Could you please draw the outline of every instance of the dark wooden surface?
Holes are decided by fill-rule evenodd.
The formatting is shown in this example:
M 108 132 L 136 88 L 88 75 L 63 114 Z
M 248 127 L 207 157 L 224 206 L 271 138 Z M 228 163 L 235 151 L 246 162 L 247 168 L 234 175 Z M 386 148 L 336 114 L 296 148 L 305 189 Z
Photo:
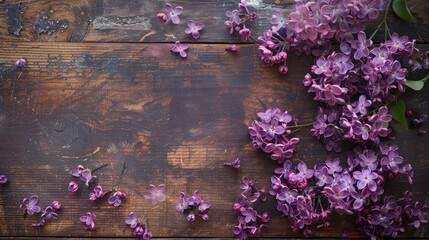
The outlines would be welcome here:
M 159 24 L 154 15 L 163 8 L 164 1 L 92 1 L 35 0 L 29 1 L 5 1 L 23 3 L 24 28 L 19 37 L 8 33 L 5 17 L 0 19 L 0 172 L 8 175 L 10 183 L 0 187 L 0 237 L 98 237 L 132 237 L 132 231 L 123 223 L 131 210 L 146 217 L 154 237 L 232 237 L 232 228 L 236 223 L 236 214 L 231 208 L 233 202 L 239 198 L 239 183 L 243 176 L 253 177 L 260 186 L 269 187 L 269 178 L 276 165 L 268 156 L 252 148 L 246 129 L 258 112 L 267 107 L 278 107 L 288 111 L 303 122 L 313 121 L 317 106 L 300 82 L 312 63 L 312 57 L 290 57 L 288 76 L 280 75 L 276 69 L 262 64 L 258 58 L 256 45 L 242 43 L 240 52 L 233 54 L 224 51 L 229 42 L 238 42 L 237 38 L 229 35 L 223 25 L 225 11 L 234 7 L 232 1 L 169 1 L 175 5 L 182 5 L 185 10 L 181 21 L 191 18 L 206 23 L 206 29 L 197 43 L 182 33 L 185 24 L 177 26 Z M 417 136 L 415 131 L 404 131 L 399 125 L 393 124 L 399 139 L 392 141 L 400 146 L 400 154 L 415 167 L 415 184 L 409 186 L 404 178 L 398 178 L 388 183 L 387 191 L 396 195 L 409 188 L 419 200 L 428 202 L 429 180 L 428 149 L 429 135 Z M 128 196 L 125 204 L 117 209 L 104 202 L 90 202 L 87 197 L 91 189 L 81 188 L 77 194 L 68 193 L 67 187 L 70 177 L 67 171 L 79 164 L 94 167 L 110 164 L 97 172 L 99 183 L 107 187 L 115 186 L 125 160 L 128 166 L 120 187 Z M 42 207 L 54 200 L 62 201 L 63 206 L 59 220 L 48 224 L 43 228 L 33 228 L 34 216 L 24 218 L 19 208 L 22 198 L 38 194 Z M 409 1 L 420 24 L 410 25 L 390 15 L 391 28 L 418 40 L 422 49 L 428 50 L 429 31 L 428 2 L 423 0 Z M 210 221 L 189 223 L 175 209 L 179 191 L 191 192 L 200 189 L 203 199 L 211 200 Z M 323 145 L 305 131 L 296 134 L 303 140 L 297 147 L 296 160 L 302 160 L 311 165 L 339 155 L 327 153 Z M 259 209 L 268 211 L 272 217 L 266 237 L 302 237 L 291 232 L 286 221 L 275 209 L 275 200 L 270 198 L 267 204 L 260 205 Z M 253 24 L 256 34 L 267 28 L 271 11 L 279 7 L 290 11 L 293 1 L 253 1 L 262 18 Z M 313 233 L 315 237 L 341 238 L 346 231 L 353 237 L 361 237 L 350 217 L 337 217 L 331 228 Z M 38 36 L 31 27 L 38 15 L 48 16 L 52 20 L 68 19 L 68 27 L 63 31 Z M 149 184 L 165 183 L 167 191 L 167 200 L 155 208 L 143 197 Z M 408 95 L 411 109 L 420 114 L 429 114 L 429 86 L 422 91 Z M 177 39 L 192 42 L 187 60 L 170 53 L 171 42 Z M 97 217 L 97 231 L 84 231 L 78 218 L 87 211 L 93 211 Z M 14 59 L 26 57 L 30 66 L 18 77 L 12 66 Z M 231 161 L 238 156 L 242 161 L 242 167 L 237 171 L 221 166 L 223 162 Z M 419 231 L 402 235 L 412 238 L 429 236 L 426 226 Z M 133 18 L 146 23 L 120 26 L 125 18 Z M 104 18 L 109 24 L 92 24 Z M 98 152 L 88 157 L 83 157 L 100 148 Z

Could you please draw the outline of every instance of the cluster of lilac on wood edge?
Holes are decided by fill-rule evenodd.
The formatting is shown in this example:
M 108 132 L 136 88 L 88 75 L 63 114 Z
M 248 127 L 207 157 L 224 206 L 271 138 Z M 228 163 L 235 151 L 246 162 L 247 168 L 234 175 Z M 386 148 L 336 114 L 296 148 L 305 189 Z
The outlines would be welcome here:
M 274 14 L 271 22 L 274 26 L 259 37 L 259 53 L 262 60 L 270 64 L 280 64 L 280 72 L 286 73 L 287 51 L 293 51 L 298 54 L 312 54 L 317 57 L 316 63 L 304 78 L 303 83 L 315 95 L 315 99 L 326 104 L 320 108 L 314 123 L 298 125 L 298 120 L 276 108 L 257 113 L 260 120 L 255 120 L 249 128 L 249 133 L 254 147 L 270 154 L 272 159 L 284 166 L 275 169 L 271 181 L 270 194 L 276 197 L 278 203 L 277 210 L 289 219 L 292 231 L 302 231 L 305 237 L 310 237 L 314 228 L 330 227 L 329 215 L 334 212 L 355 216 L 357 224 L 364 234 L 374 239 L 394 237 L 408 229 L 417 229 L 427 222 L 428 207 L 420 202 L 413 202 L 411 193 L 406 191 L 402 197 L 384 196 L 384 184 L 387 178 L 391 178 L 397 175 L 406 175 L 411 185 L 414 172 L 410 164 L 403 164 L 404 159 L 399 155 L 397 146 L 384 143 L 381 138 L 395 139 L 389 126 L 396 102 L 408 85 L 406 78 L 410 71 L 429 69 L 429 53 L 423 54 L 415 46 L 415 41 L 409 41 L 407 37 L 389 33 L 390 39 L 375 47 L 371 39 L 374 35 L 368 38 L 364 32 L 364 23 L 377 18 L 380 11 L 387 11 L 391 1 L 304 1 L 298 0 L 292 13 L 286 16 L 279 12 Z M 346 154 L 347 166 L 342 166 L 339 157 L 309 168 L 304 162 L 299 162 L 295 168 L 291 161 L 300 138 L 289 136 L 306 126 L 312 126 L 311 134 L 324 143 L 328 151 L 341 152 L 344 141 L 355 145 L 354 150 Z M 234 233 L 240 240 L 254 236 L 254 231 L 245 231 L 248 223 L 240 217 Z M 407 111 L 408 120 L 414 128 L 421 126 L 428 118 L 424 115 L 415 117 L 412 112 Z M 334 37 L 339 44 L 339 51 L 331 49 L 331 41 Z M 421 80 L 422 84 L 428 79 L 427 75 Z

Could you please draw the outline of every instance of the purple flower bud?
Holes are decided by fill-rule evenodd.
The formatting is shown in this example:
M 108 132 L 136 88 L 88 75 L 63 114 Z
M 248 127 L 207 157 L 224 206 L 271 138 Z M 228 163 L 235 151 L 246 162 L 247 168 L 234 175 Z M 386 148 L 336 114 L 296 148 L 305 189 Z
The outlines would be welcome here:
M 187 216 L 187 220 L 190 222 L 193 222 L 195 219 L 195 215 L 192 213 L 191 213 Z
M 298 181 L 298 176 L 294 173 L 292 172 L 288 175 L 287 184 L 291 186 L 295 186 L 296 185 Z
M 234 203 L 233 208 L 234 210 L 239 211 L 240 211 L 241 207 L 242 206 L 238 203 Z
M 27 60 L 24 58 L 19 58 L 21 59 L 17 59 L 14 63 L 15 67 L 20 68 L 22 68 L 26 66 L 27 64 Z
M 236 52 L 240 49 L 239 48 L 237 45 L 233 45 L 229 46 L 227 49 L 226 47 L 226 51 L 235 52 Z
M 61 208 L 61 203 L 58 201 L 53 201 L 51 205 L 51 207 L 55 210 L 57 210 Z
M 285 65 L 281 65 L 279 68 L 279 72 L 282 74 L 286 74 L 288 71 L 288 67 Z
M 8 178 L 4 175 L 0 175 L 0 184 L 5 184 L 8 180 Z
M 209 217 L 207 214 L 203 214 L 205 215 L 202 215 L 202 219 L 206 221 L 210 218 Z
M 163 23 L 165 23 L 169 22 L 170 19 L 169 18 L 165 13 L 158 13 L 157 16 L 158 20 Z
M 265 223 L 269 222 L 270 219 L 268 214 L 269 213 L 265 212 L 260 216 L 261 221 Z
M 77 182 L 71 181 L 68 186 L 68 191 L 72 192 L 76 192 L 78 189 L 78 184 L 76 183 Z
M 256 12 L 253 12 L 249 13 L 249 18 L 250 20 L 254 20 L 258 17 L 257 16 Z
M 134 235 L 138 237 L 139 237 L 143 236 L 144 232 L 144 229 L 140 226 L 139 226 L 135 228 Z

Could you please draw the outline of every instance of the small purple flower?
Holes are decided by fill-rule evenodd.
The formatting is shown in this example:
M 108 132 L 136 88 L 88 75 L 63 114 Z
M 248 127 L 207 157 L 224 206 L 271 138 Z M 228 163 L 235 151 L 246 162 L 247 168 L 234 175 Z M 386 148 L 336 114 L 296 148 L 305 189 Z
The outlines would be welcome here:
M 0 175 L 0 184 L 4 184 L 7 183 L 8 179 L 5 175 Z
M 371 106 L 372 102 L 371 101 L 366 99 L 366 95 L 361 95 L 359 98 L 359 100 L 353 103 L 352 106 L 355 107 L 356 113 L 360 113 L 364 115 L 365 114 L 367 113 L 367 108 Z
M 257 212 L 251 207 L 250 207 L 246 209 L 242 209 L 241 214 L 246 218 L 244 219 L 246 223 L 248 223 L 252 221 L 255 222 L 257 218 Z
M 78 166 L 70 171 L 70 174 L 73 176 L 77 177 L 81 177 L 82 173 L 85 169 L 82 165 L 78 165 Z
M 46 221 L 50 221 L 58 219 L 58 215 L 51 206 L 49 206 L 42 212 L 41 217 Z
M 18 68 L 22 68 L 26 67 L 27 63 L 27 60 L 24 58 L 19 58 L 21 59 L 17 59 L 14 63 L 14 66 Z
M 367 38 L 365 33 L 363 32 L 359 32 L 358 35 L 358 40 L 354 40 L 351 45 L 356 51 L 354 54 L 354 59 L 358 60 L 362 58 L 362 57 L 366 57 L 369 56 L 369 52 L 370 54 L 368 47 L 370 47 L 372 45 L 372 41 L 368 39 Z
M 129 224 L 131 228 L 136 228 L 140 223 L 140 221 L 136 216 L 134 212 L 131 212 L 129 216 L 126 220 L 125 222 L 128 226 Z
M 94 190 L 89 196 L 89 200 L 94 201 L 97 199 L 101 198 L 107 194 L 108 192 L 103 190 L 102 186 L 101 185 L 97 185 L 94 189 Z
M 306 164 L 303 162 L 299 162 L 297 166 L 297 168 L 299 172 L 299 176 L 302 178 L 304 178 L 309 179 L 313 177 L 313 175 L 314 171 L 310 169 L 308 169 Z
M 188 44 L 181 44 L 180 41 L 176 41 L 175 44 L 170 50 L 175 53 L 179 53 L 182 58 L 186 58 L 187 56 L 186 50 L 190 47 L 189 46 Z
M 68 186 L 68 191 L 72 192 L 76 192 L 78 189 L 78 184 L 76 183 L 77 182 L 71 181 Z
M 226 166 L 230 166 L 236 169 L 240 168 L 240 162 L 239 158 L 236 158 L 236 159 L 229 163 L 225 163 L 222 165 Z
M 248 28 L 247 28 L 244 26 L 239 32 L 240 37 L 243 42 L 245 42 L 249 40 L 251 34 L 251 30 Z
M 163 23 L 166 23 L 170 21 L 169 16 L 164 13 L 158 13 L 157 16 L 158 20 Z
M 315 171 L 314 176 L 319 180 L 316 184 L 321 187 L 321 186 L 328 185 L 332 183 L 333 179 L 329 174 L 328 172 L 328 168 L 326 166 L 322 166 L 317 170 Z
M 282 201 L 286 201 L 288 203 L 292 203 L 296 198 L 298 194 L 297 190 L 295 189 L 290 190 L 288 187 L 284 187 L 280 190 L 282 191 L 276 196 L 278 200 Z
M 96 176 L 93 176 L 91 172 L 92 171 L 88 169 L 84 169 L 86 170 L 83 170 L 81 175 L 80 178 L 83 182 L 84 181 L 86 186 L 89 187 L 89 183 L 94 182 L 96 178 Z
M 165 5 L 165 10 L 169 18 L 175 24 L 179 24 L 180 22 L 179 14 L 180 16 L 183 12 L 183 7 L 179 6 L 173 8 L 171 4 L 167 3 Z
M 61 203 L 58 201 L 53 201 L 51 205 L 51 207 L 55 210 L 59 210 L 61 207 Z
M 176 205 L 176 209 L 178 212 L 182 212 L 183 213 L 188 207 L 187 198 L 186 200 L 185 193 L 181 192 L 179 194 L 179 200 L 180 202 Z
M 375 181 L 374 180 L 378 178 L 378 174 L 374 172 L 373 172 L 369 169 L 364 169 L 361 171 L 357 171 L 353 172 L 353 177 L 358 181 L 357 185 L 358 189 L 364 189 L 367 185 L 371 192 L 375 192 L 377 189 L 377 185 Z
M 95 224 L 96 216 L 97 215 L 90 213 L 92 212 L 87 212 L 86 214 L 80 217 L 80 220 L 83 224 L 85 229 L 90 230 L 94 230 L 96 227 L 96 222 Z
M 235 52 L 236 52 L 240 49 L 239 48 L 237 45 L 233 45 L 229 46 L 227 49 L 226 47 L 226 51 Z
M 126 198 L 126 194 L 119 191 L 116 191 L 108 200 L 108 202 L 109 204 L 115 206 L 113 207 L 118 207 L 122 204 L 122 200 Z
M 20 209 L 24 211 L 30 215 L 32 215 L 35 213 L 39 213 L 41 210 L 41 208 L 37 205 L 38 201 L 38 196 L 36 195 L 34 195 L 29 198 L 31 199 L 24 198 L 23 201 L 24 202 L 20 205 Z
M 207 221 L 209 218 L 210 217 L 206 214 L 204 214 L 200 217 L 205 221 Z
M 150 183 L 149 190 L 149 194 L 143 196 L 147 199 L 151 199 L 152 201 L 152 205 L 154 205 L 158 203 L 158 202 L 162 202 L 166 199 L 165 190 L 165 185 L 163 184 L 161 184 L 157 187 L 151 184 Z
M 198 210 L 201 212 L 203 212 L 211 207 L 211 206 L 210 202 L 206 201 L 203 201 L 203 199 L 198 207 Z
M 187 219 L 189 222 L 193 222 L 195 219 L 195 214 L 191 213 L 189 215 L 188 213 Z
M 141 226 L 137 226 L 134 231 L 134 235 L 140 239 L 143 235 L 144 233 L 144 228 Z
M 340 164 L 340 160 L 337 158 L 331 161 L 332 160 L 329 160 L 325 161 L 325 163 L 328 168 L 328 174 L 332 174 L 331 175 L 337 172 L 341 172 L 342 170 L 342 168 Z
M 405 49 L 405 45 L 408 41 L 408 37 L 406 36 L 399 37 L 397 33 L 393 33 L 391 36 L 391 39 L 386 41 L 385 44 L 386 46 L 390 48 L 391 53 L 395 53 L 399 50 L 400 51 Z
M 187 34 L 191 34 L 194 39 L 198 39 L 200 36 L 200 35 L 199 31 L 203 30 L 204 26 L 204 24 L 202 23 L 194 24 L 196 23 L 192 20 L 189 20 L 187 24 L 188 24 L 188 27 L 186 28 L 184 32 Z

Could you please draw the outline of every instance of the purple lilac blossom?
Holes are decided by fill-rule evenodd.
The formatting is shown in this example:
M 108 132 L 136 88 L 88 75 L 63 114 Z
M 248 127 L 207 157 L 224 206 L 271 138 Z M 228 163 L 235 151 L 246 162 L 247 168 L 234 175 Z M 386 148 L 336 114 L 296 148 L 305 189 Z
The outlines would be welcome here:
M 228 163 L 224 163 L 223 165 L 225 166 L 229 166 L 233 168 L 238 169 L 240 168 L 240 160 L 241 159 L 237 158 L 232 161 Z
M 21 205 L 20 204 L 20 209 L 27 213 L 27 214 L 32 215 L 35 213 L 39 213 L 41 210 L 41 209 L 37 204 L 39 200 L 37 195 L 34 195 L 29 198 L 24 198 Z
M 174 22 L 172 23 L 175 24 L 179 24 L 180 22 L 179 14 L 180 16 L 183 12 L 183 7 L 179 6 L 173 8 L 172 4 L 166 3 L 164 9 L 165 9 L 165 13 L 158 13 L 157 16 L 160 21 L 161 22 L 166 23 L 170 21 Z
M 189 20 L 187 24 L 189 26 L 183 31 L 187 34 L 191 34 L 194 39 L 198 39 L 200 36 L 200 30 L 201 32 L 204 28 L 204 24 L 202 23 L 200 23 L 196 24 L 193 20 Z
M 179 53 L 182 58 L 186 58 L 187 57 L 187 53 L 186 51 L 189 47 L 189 45 L 187 44 L 183 44 L 178 41 L 176 41 L 175 44 L 170 50 L 175 53 Z
M 108 200 L 108 202 L 109 204 L 114 206 L 115 207 L 119 207 L 122 203 L 124 199 L 125 199 L 127 195 L 125 193 L 118 191 L 116 191 Z
M 86 214 L 80 217 L 80 221 L 82 222 L 85 229 L 90 230 L 94 230 L 96 227 L 96 222 L 95 224 L 96 216 L 96 215 L 90 212 L 87 212 Z
M 71 181 L 68 186 L 68 191 L 72 192 L 76 192 L 78 189 L 78 184 L 76 183 L 77 182 Z
M 158 202 L 162 202 L 165 201 L 166 197 L 165 193 L 165 185 L 163 184 L 161 184 L 157 187 L 151 184 L 150 183 L 149 190 L 149 194 L 143 196 L 147 199 L 149 199 L 152 201 L 152 205 L 154 205 L 158 203 Z
M 8 178 L 4 175 L 0 175 L 0 185 L 3 184 L 7 183 L 8 182 Z

